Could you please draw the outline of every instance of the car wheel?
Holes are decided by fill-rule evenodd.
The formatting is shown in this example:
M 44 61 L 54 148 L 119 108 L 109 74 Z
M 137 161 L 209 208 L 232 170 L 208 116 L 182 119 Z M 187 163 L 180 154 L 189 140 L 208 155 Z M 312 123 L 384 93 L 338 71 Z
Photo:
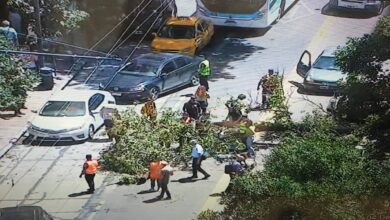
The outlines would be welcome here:
M 196 86 L 199 85 L 200 81 L 199 77 L 196 75 L 192 75 L 191 78 L 191 84 L 192 86 Z
M 94 126 L 92 125 L 90 125 L 88 131 L 88 139 L 91 140 L 93 139 L 94 134 L 95 130 L 94 132 Z
M 160 94 L 160 92 L 158 88 L 156 87 L 154 87 L 149 90 L 149 94 L 153 99 L 154 100 L 158 98 Z

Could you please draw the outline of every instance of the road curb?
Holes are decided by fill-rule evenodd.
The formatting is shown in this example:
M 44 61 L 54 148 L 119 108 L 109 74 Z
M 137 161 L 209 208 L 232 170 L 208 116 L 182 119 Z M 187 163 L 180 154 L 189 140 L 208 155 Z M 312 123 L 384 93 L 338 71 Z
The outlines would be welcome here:
M 5 146 L 6 147 L 0 149 L 0 159 L 2 159 L 4 155 L 6 155 L 10 149 L 14 146 L 15 146 L 15 143 L 19 141 L 22 136 L 27 132 L 27 126 L 23 127 L 17 135 L 9 141 L 9 144 Z

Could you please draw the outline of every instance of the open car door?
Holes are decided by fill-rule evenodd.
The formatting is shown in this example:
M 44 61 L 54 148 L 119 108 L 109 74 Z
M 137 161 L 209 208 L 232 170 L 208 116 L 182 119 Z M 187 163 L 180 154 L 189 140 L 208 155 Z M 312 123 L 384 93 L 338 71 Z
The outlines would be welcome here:
M 309 51 L 305 50 L 302 54 L 299 61 L 297 65 L 297 69 L 296 70 L 298 75 L 300 75 L 302 77 L 306 77 L 306 73 L 311 69 L 311 53 Z

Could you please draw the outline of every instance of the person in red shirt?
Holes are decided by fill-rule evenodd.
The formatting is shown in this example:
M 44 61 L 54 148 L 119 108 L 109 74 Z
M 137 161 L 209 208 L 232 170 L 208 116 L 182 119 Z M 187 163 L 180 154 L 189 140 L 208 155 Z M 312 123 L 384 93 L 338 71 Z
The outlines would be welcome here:
M 83 168 L 81 173 L 79 177 L 82 178 L 83 175 L 85 175 L 85 179 L 89 187 L 87 193 L 94 193 L 95 189 L 94 180 L 95 175 L 99 165 L 97 161 L 96 160 L 92 160 L 92 156 L 91 154 L 87 154 L 85 163 L 83 164 Z

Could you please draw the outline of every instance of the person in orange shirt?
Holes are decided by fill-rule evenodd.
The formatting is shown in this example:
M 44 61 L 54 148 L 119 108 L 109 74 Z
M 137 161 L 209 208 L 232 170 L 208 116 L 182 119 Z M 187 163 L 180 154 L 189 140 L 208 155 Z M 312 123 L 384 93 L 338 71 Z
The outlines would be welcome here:
M 99 165 L 97 161 L 96 160 L 92 160 L 92 156 L 91 154 L 87 154 L 85 163 L 83 164 L 83 168 L 81 173 L 79 177 L 82 178 L 83 175 L 85 175 L 85 179 L 89 187 L 88 191 L 86 192 L 91 194 L 95 192 L 94 178 Z
M 152 192 L 159 191 L 161 184 L 160 185 L 161 170 L 163 167 L 163 163 L 162 165 L 160 161 L 155 161 L 150 163 L 149 172 L 149 177 L 151 181 L 151 187 L 149 191 L 154 191 Z M 157 190 L 155 190 L 155 187 L 157 181 Z

